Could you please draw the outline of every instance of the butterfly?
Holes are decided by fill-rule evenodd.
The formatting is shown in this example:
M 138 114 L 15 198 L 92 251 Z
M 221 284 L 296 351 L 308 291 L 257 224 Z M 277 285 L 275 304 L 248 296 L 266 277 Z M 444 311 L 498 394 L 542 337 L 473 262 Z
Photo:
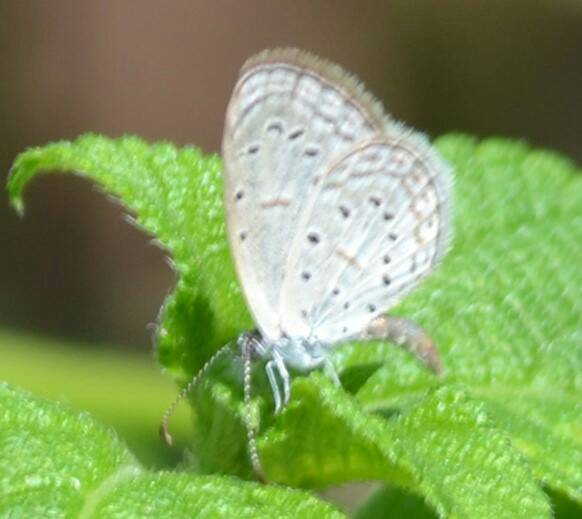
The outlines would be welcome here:
M 285 48 L 264 51 L 244 63 L 227 108 L 222 147 L 224 164 L 224 202 L 229 241 L 238 277 L 257 330 L 241 334 L 237 341 L 243 356 L 245 401 L 251 402 L 251 358 L 263 358 L 277 413 L 291 400 L 291 370 L 304 372 L 323 367 L 337 384 L 341 384 L 328 354 L 336 345 L 355 340 L 386 339 L 408 349 L 438 374 L 442 368 L 435 344 L 419 326 L 404 318 L 387 315 L 387 311 L 416 287 L 437 266 L 451 243 L 452 170 L 424 136 L 389 118 L 380 104 L 357 79 L 334 64 L 297 49 Z M 263 472 L 256 446 L 256 431 L 248 424 L 250 459 L 257 473 Z M 182 393 L 186 394 L 223 349 L 214 356 Z

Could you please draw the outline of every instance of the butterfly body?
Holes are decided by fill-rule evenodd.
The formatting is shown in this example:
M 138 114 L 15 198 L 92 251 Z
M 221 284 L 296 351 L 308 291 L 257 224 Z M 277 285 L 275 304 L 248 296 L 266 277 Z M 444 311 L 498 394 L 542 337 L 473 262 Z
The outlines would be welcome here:
M 329 347 L 314 337 L 303 338 L 299 337 L 283 337 L 273 340 L 263 338 L 258 331 L 242 333 L 238 341 L 241 346 L 247 341 L 252 349 L 253 355 L 257 356 L 264 360 L 270 361 L 278 358 L 291 368 L 301 372 L 306 372 L 321 367 L 324 363 L 327 357 Z
M 249 356 L 257 356 L 266 361 L 266 370 L 272 390 L 275 404 L 275 411 L 279 412 L 290 400 L 290 384 L 291 380 L 288 368 L 304 373 L 324 366 L 330 367 L 334 379 L 339 385 L 339 381 L 329 361 L 328 354 L 329 345 L 325 345 L 315 337 L 304 338 L 300 337 L 283 337 L 273 340 L 263 338 L 258 331 L 242 333 L 237 341 L 242 352 L 247 351 Z M 283 395 L 280 390 L 279 382 L 283 384 Z

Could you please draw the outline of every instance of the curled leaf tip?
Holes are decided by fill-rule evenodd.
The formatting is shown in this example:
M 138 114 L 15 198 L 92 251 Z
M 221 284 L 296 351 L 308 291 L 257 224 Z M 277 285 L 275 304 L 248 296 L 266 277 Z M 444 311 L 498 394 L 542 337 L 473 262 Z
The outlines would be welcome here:
M 11 204 L 13 208 L 21 219 L 25 214 L 25 208 L 24 203 L 22 197 L 11 198 Z

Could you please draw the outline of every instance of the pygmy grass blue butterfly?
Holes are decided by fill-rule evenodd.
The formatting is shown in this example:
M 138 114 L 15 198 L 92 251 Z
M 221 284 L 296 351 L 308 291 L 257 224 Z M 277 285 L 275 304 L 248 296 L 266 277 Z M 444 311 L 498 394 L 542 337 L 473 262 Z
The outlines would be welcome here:
M 224 201 L 229 240 L 238 276 L 258 330 L 241 334 L 238 340 L 244 367 L 244 399 L 249 409 L 251 394 L 251 357 L 264 358 L 277 413 L 289 402 L 291 391 L 289 368 L 304 372 L 323 367 L 339 386 L 339 380 L 327 353 L 338 344 L 353 340 L 387 340 L 407 349 L 438 374 L 442 369 L 435 343 L 419 326 L 404 318 L 385 314 L 428 275 L 447 251 L 451 238 L 452 175 L 449 167 L 423 135 L 391 119 L 363 85 L 339 66 L 294 48 L 267 50 L 249 59 L 243 66 L 228 105 L 222 147 L 224 163 Z M 163 418 L 162 435 L 171 443 L 166 424 L 178 401 L 187 394 L 213 362 L 226 351 L 224 347 L 213 356 L 185 388 Z M 247 413 L 246 420 L 250 460 L 258 476 L 264 477 L 256 445 L 257 432 Z

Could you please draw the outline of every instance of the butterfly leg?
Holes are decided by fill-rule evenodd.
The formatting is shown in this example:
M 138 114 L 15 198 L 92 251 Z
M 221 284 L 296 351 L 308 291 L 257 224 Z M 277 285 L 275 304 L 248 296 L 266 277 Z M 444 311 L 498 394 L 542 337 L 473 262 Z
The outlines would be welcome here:
M 273 359 L 280 377 L 283 383 L 283 406 L 285 406 L 289 403 L 291 394 L 291 378 L 289 373 L 285 365 L 283 358 L 279 354 L 275 353 L 273 355 Z M 275 411 L 279 412 L 281 409 Z
M 275 412 L 276 414 L 280 412 L 282 408 L 281 394 L 276 375 L 277 365 L 274 360 L 267 361 L 267 363 L 265 368 L 272 391 L 275 405 Z
M 436 345 L 432 338 L 417 324 L 403 317 L 386 315 L 375 318 L 359 338 L 367 340 L 379 339 L 388 340 L 403 348 L 414 355 L 426 365 L 430 369 L 438 375 L 442 375 L 442 366 Z
M 324 370 L 325 372 L 336 386 L 340 388 L 342 387 L 342 385 L 336 370 L 334 366 L 329 357 L 326 357 L 324 363 Z

